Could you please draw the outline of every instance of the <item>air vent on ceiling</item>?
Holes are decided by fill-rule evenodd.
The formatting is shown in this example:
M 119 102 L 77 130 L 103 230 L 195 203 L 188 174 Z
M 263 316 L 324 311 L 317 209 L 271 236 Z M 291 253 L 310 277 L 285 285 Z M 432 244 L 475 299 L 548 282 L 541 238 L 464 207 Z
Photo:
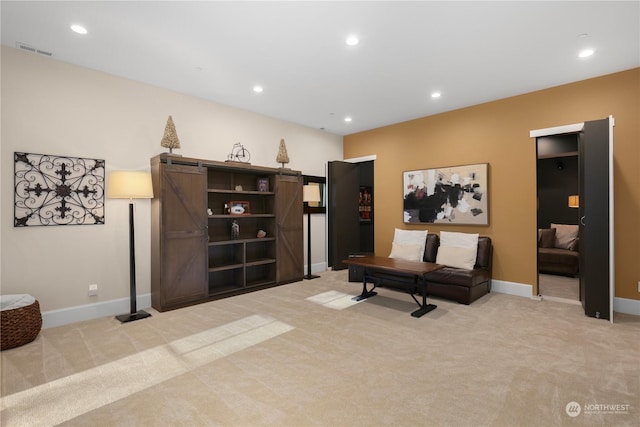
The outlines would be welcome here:
M 46 56 L 52 56 L 51 52 L 44 51 L 28 45 L 20 42 L 16 43 L 17 48 L 28 51 L 29 52 L 39 54 Z

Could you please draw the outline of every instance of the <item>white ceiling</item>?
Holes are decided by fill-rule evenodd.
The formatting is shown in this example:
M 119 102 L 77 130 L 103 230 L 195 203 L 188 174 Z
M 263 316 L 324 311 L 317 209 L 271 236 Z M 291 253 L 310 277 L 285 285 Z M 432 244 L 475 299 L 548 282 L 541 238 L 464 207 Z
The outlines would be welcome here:
M 147 83 L 341 135 L 348 134 L 632 68 L 640 66 L 640 1 L 439 2 L 435 1 L 249 2 L 118 1 L 28 2 L 1 1 L 1 43 L 14 48 L 18 42 L 52 53 L 52 58 Z M 83 24 L 90 32 L 83 37 L 68 29 L 73 22 Z M 578 59 L 577 53 L 586 46 L 596 50 L 592 58 Z M 343 42 L 350 33 L 360 37 L 360 44 L 351 48 Z M 258 83 L 265 91 L 257 95 L 251 88 Z M 441 91 L 441 99 L 431 99 L 432 91 Z M 350 124 L 343 121 L 346 116 L 352 117 Z

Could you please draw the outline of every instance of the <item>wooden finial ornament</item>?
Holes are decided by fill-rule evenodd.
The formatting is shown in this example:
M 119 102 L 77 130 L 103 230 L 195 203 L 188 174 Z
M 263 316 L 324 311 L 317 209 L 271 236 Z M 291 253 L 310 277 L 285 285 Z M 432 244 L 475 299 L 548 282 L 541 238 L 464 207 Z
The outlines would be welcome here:
M 180 148 L 180 142 L 178 138 L 172 116 L 169 116 L 165 128 L 164 135 L 161 141 L 161 146 L 165 148 L 169 148 L 169 153 L 173 155 L 173 148 Z
M 289 159 L 284 139 L 281 139 L 279 147 L 278 154 L 276 160 L 277 162 L 282 164 L 282 169 L 286 163 L 289 163 Z

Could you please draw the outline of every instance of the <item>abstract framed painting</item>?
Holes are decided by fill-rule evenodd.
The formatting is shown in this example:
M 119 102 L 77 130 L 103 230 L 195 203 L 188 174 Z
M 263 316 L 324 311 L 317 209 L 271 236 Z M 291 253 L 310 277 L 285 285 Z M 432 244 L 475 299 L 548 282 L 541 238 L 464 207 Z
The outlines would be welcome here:
M 407 171 L 403 172 L 403 223 L 425 223 L 467 225 L 489 225 L 488 180 L 489 163 L 476 164 L 457 166 L 441 167 L 430 169 Z

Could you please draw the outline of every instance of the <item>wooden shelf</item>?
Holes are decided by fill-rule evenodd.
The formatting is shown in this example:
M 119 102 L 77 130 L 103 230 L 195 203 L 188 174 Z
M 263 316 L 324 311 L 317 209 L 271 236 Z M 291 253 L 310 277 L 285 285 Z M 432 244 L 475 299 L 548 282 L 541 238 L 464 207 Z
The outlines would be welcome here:
M 272 264 L 276 262 L 276 259 L 270 259 L 267 258 L 263 259 L 249 260 L 244 264 L 248 267 L 262 265 L 268 264 Z
M 277 282 L 273 281 L 254 281 L 252 282 L 248 282 L 246 285 L 247 288 L 258 287 L 264 287 L 275 284 Z
M 253 217 L 256 218 L 271 218 L 275 217 L 275 214 L 215 214 L 207 216 L 212 219 L 236 219 Z
M 151 159 L 154 190 L 159 193 L 152 201 L 152 306 L 160 312 L 264 287 L 303 280 L 303 229 L 302 174 L 297 171 L 181 157 L 164 153 Z M 233 201 L 246 201 L 249 206 L 249 214 L 233 215 L 226 212 L 224 207 Z M 240 228 L 239 239 L 231 239 L 231 224 L 236 220 Z M 266 232 L 266 237 L 256 238 L 259 230 Z M 268 191 L 257 191 L 264 186 Z M 234 190 L 239 185 L 243 190 Z
M 228 270 L 243 268 L 244 264 L 240 263 L 238 264 L 232 264 L 222 265 L 215 267 L 209 267 L 208 271 L 211 272 L 216 272 Z
M 218 189 L 208 189 L 208 193 L 225 194 L 230 194 L 243 195 L 241 194 L 249 195 L 270 196 L 274 196 L 275 194 L 274 192 L 252 191 L 246 191 L 242 190 L 240 191 L 236 190 Z

